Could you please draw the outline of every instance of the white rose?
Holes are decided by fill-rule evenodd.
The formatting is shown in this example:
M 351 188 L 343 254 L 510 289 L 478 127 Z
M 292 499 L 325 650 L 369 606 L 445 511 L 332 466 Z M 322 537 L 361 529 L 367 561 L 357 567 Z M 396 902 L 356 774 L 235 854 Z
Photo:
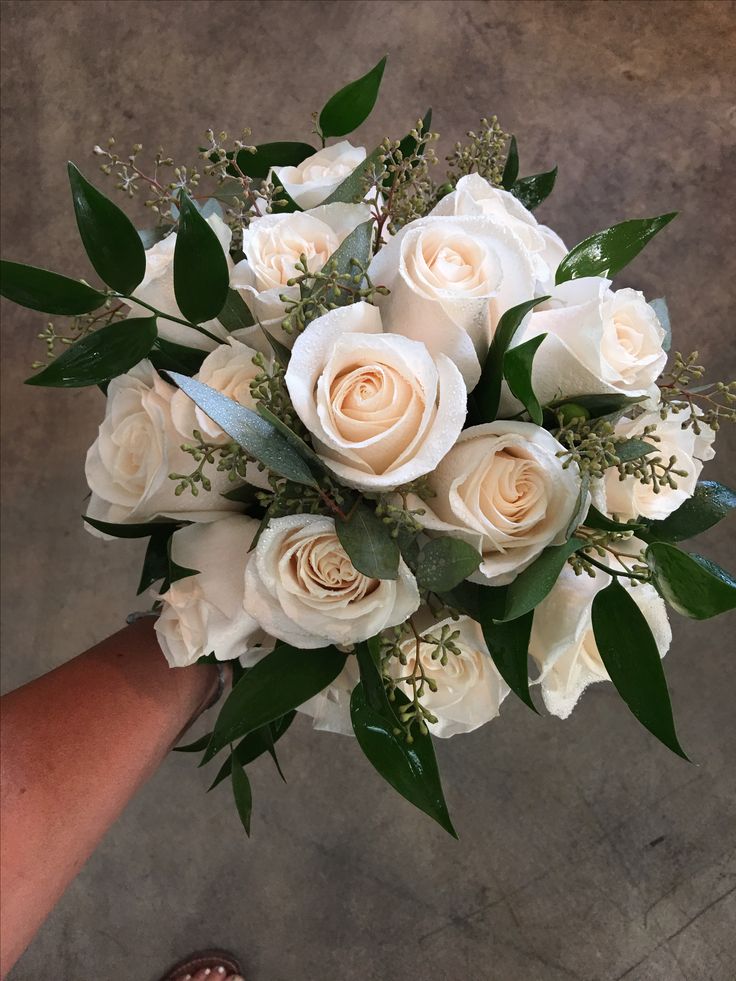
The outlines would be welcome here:
M 565 470 L 556 454 L 564 448 L 549 432 L 530 423 L 499 420 L 464 430 L 455 446 L 444 458 L 430 477 L 429 484 L 436 496 L 421 504 L 426 513 L 420 519 L 427 529 L 456 535 L 475 547 L 483 556 L 479 571 L 469 578 L 479 582 L 500 585 L 508 584 L 548 546 L 562 544 L 566 539 L 566 530 L 580 504 L 580 478 L 574 465 Z
M 664 367 L 667 356 L 663 346 L 665 333 L 654 311 L 646 302 L 642 293 L 631 289 L 610 290 L 610 281 L 599 277 L 590 277 L 566 282 L 553 290 L 551 300 L 546 302 L 543 309 L 535 310 L 515 334 L 512 347 L 541 334 L 547 335 L 534 356 L 532 379 L 534 392 L 541 403 L 587 394 L 621 394 L 633 396 L 652 396 L 656 394 L 656 380 Z M 505 411 L 516 405 L 506 392 L 502 407 Z
M 302 514 L 273 519 L 261 536 L 245 572 L 245 609 L 271 635 L 301 648 L 315 648 L 332 643 L 348 645 L 370 638 L 383 629 L 402 622 L 420 605 L 416 581 L 402 560 L 397 580 L 380 580 L 367 577 L 355 569 L 336 536 L 332 518 Z
M 431 216 L 409 223 L 377 253 L 368 269 L 372 282 L 390 288 L 390 295 L 376 299 L 386 321 L 394 332 L 425 343 L 432 354 L 446 354 L 459 368 L 470 390 L 476 385 L 492 337 L 501 316 L 508 309 L 535 296 L 536 279 L 531 254 L 506 222 L 492 215 Z
M 530 653 L 540 667 L 540 675 L 536 682 L 540 684 L 545 705 L 550 713 L 563 719 L 568 717 L 585 688 L 591 683 L 610 680 L 599 653 L 592 628 L 592 605 L 595 595 L 610 583 L 611 576 L 597 569 L 593 578 L 585 574 L 578 576 L 567 563 L 552 590 L 535 610 L 529 648 Z M 626 580 L 620 580 L 639 607 L 653 633 L 660 655 L 664 656 L 669 648 L 672 635 L 664 602 L 652 585 L 641 583 L 632 588 Z
M 258 528 L 258 521 L 242 515 L 234 515 L 213 522 L 190 525 L 175 532 L 171 540 L 171 555 L 174 562 L 186 568 L 198 570 L 198 574 L 176 581 L 161 597 L 163 608 L 155 626 L 161 648 L 171 667 L 179 667 L 194 663 L 199 657 L 213 653 L 220 660 L 229 660 L 242 656 L 251 648 L 257 649 L 265 640 L 259 625 L 243 608 L 243 596 L 245 567 L 249 559 L 249 548 Z
M 657 449 L 648 459 L 653 460 L 659 457 L 666 466 L 672 457 L 676 458 L 675 469 L 686 471 L 686 476 L 674 476 L 676 489 L 661 483 L 658 493 L 654 491 L 652 483 L 644 484 L 634 475 L 621 480 L 617 470 L 608 470 L 604 478 L 605 510 L 623 522 L 638 517 L 660 520 L 666 518 L 694 493 L 704 462 L 714 458 L 715 431 L 709 426 L 701 424 L 698 436 L 691 427 L 683 429 L 681 425 L 687 414 L 669 412 L 666 419 L 662 421 L 658 409 L 641 415 L 634 420 L 622 418 L 615 427 L 615 434 L 629 438 L 642 438 Z M 641 435 L 645 427 L 655 424 L 658 441 Z
M 560 237 L 551 228 L 539 224 L 533 214 L 510 192 L 492 185 L 478 174 L 474 173 L 460 178 L 454 191 L 442 198 L 430 214 L 442 216 L 477 215 L 490 215 L 514 232 L 524 245 L 533 262 L 535 275 L 539 286 L 538 292 L 545 293 L 553 286 L 556 269 L 568 250 Z
M 354 147 L 346 139 L 331 146 L 323 148 L 308 157 L 297 166 L 273 167 L 271 173 L 273 183 L 282 186 L 296 204 L 304 210 L 314 208 L 321 203 L 366 159 L 367 153 L 365 147 Z
M 434 359 L 423 344 L 392 333 L 383 333 L 381 315 L 375 306 L 362 302 L 333 310 L 312 322 L 296 340 L 285 379 L 295 409 L 311 434 L 319 452 L 329 466 L 345 483 L 367 491 L 392 489 L 431 471 L 455 442 L 466 415 L 466 395 L 462 377 L 449 358 L 441 354 Z
M 409 638 L 400 645 L 407 658 L 406 666 L 394 659 L 389 667 L 395 678 L 405 677 L 413 672 L 418 654 L 425 676 L 436 683 L 438 690 L 432 691 L 427 684 L 422 700 L 422 705 L 436 716 L 437 722 L 428 724 L 433 735 L 443 738 L 474 730 L 498 716 L 500 705 L 510 690 L 497 671 L 486 646 L 480 625 L 465 615 L 456 621 L 448 618 L 424 633 L 439 633 L 445 625 L 460 634 L 453 640 L 461 654 L 448 653 L 445 665 L 432 655 L 437 655 L 437 646 Z M 411 698 L 413 689 L 409 682 L 403 682 L 398 686 Z
M 310 273 L 319 271 L 344 240 L 357 226 L 371 218 L 368 206 L 334 203 L 303 212 L 266 215 L 253 221 L 243 233 L 243 251 L 246 257 L 236 264 L 231 273 L 231 287 L 239 291 L 256 319 L 267 328 L 283 318 L 286 304 L 280 298 L 285 295 L 295 299 L 299 299 L 299 287 L 286 285 L 297 274 L 296 265 L 304 254 Z M 279 339 L 285 339 L 279 330 Z
M 108 386 L 105 416 L 96 439 L 87 454 L 85 469 L 87 481 L 92 493 L 88 509 L 88 516 L 110 522 L 141 522 L 164 516 L 197 521 L 210 521 L 239 506 L 222 498 L 217 491 L 226 489 L 224 479 L 220 488 L 213 473 L 213 490 L 195 497 L 189 493 L 175 496 L 177 482 L 169 478 L 170 472 L 189 473 L 196 467 L 192 456 L 181 451 L 182 436 L 174 426 L 171 415 L 172 398 L 177 390 L 161 378 L 148 361 L 142 361 L 127 373 L 113 379 Z
M 132 295 L 164 313 L 184 319 L 176 300 L 174 289 L 173 266 L 177 234 L 175 231 L 146 251 L 146 270 L 144 278 Z M 157 321 L 159 336 L 175 343 L 202 350 L 211 350 L 217 343 L 196 330 L 159 317 Z M 217 236 L 227 258 L 228 265 L 232 266 L 229 251 L 232 231 L 218 215 L 212 214 L 206 220 Z M 227 336 L 227 331 L 216 319 L 201 324 L 211 333 L 224 340 Z M 146 317 L 151 315 L 151 311 L 131 300 L 130 305 L 130 317 Z
M 356 657 L 348 656 L 343 669 L 336 679 L 323 691 L 298 707 L 298 711 L 310 716 L 313 720 L 313 729 L 348 735 L 353 734 L 350 710 L 351 693 L 360 679 L 359 670 Z

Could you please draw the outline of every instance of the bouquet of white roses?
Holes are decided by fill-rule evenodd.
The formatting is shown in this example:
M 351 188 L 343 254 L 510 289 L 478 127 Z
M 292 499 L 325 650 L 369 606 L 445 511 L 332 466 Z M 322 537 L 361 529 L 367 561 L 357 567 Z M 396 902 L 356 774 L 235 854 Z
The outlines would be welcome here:
M 139 592 L 152 590 L 160 648 L 174 668 L 205 659 L 231 660 L 235 681 L 210 734 L 184 749 L 204 752 L 203 763 L 227 752 L 213 785 L 229 776 L 246 831 L 250 826 L 251 790 L 245 767 L 284 736 L 297 710 L 313 716 L 315 728 L 354 733 L 362 752 L 396 790 L 454 834 L 440 785 L 432 739 L 470 731 L 492 720 L 511 691 L 535 711 L 534 688 L 550 712 L 565 719 L 588 684 L 610 679 L 639 722 L 682 757 L 661 662 L 672 638 L 665 605 L 700 620 L 733 608 L 736 585 L 727 572 L 678 544 L 711 526 L 734 507 L 735 495 L 721 484 L 698 481 L 721 421 L 734 418 L 734 385 L 704 384 L 696 356 L 671 356 L 667 306 L 632 289 L 613 289 L 611 280 L 675 215 L 623 221 L 570 249 L 532 213 L 553 188 L 557 170 L 519 179 L 518 147 L 493 118 L 454 146 L 445 182 L 435 181 L 431 111 L 401 140 L 385 139 L 371 154 L 345 140 L 374 107 L 386 59 L 338 92 L 313 119 L 320 148 L 301 142 L 251 143 L 208 132 L 199 173 L 158 153 L 147 169 L 139 145 L 120 157 L 113 140 L 94 151 L 128 197 L 143 191 L 158 223 L 139 232 L 120 208 L 69 165 L 73 204 L 83 245 L 103 287 L 13 262 L 2 263 L 2 295 L 57 318 L 42 331 L 49 355 L 29 384 L 65 387 L 99 385 L 106 397 L 104 418 L 86 460 L 89 529 L 102 537 L 148 538 Z

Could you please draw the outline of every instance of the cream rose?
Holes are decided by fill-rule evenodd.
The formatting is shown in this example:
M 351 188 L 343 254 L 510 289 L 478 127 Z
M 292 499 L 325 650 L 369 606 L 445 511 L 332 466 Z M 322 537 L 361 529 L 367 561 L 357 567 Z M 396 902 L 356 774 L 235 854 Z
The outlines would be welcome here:
M 534 296 L 536 280 L 531 255 L 520 239 L 505 222 L 492 215 L 431 216 L 409 223 L 377 253 L 368 269 L 372 282 L 390 288 L 390 294 L 377 300 L 385 320 L 394 332 L 425 343 L 432 354 L 448 356 L 459 368 L 470 390 L 477 384 L 490 342 L 501 315 L 508 309 Z
M 266 215 L 252 222 L 243 234 L 243 251 L 246 257 L 234 266 L 231 275 L 231 288 L 238 290 L 254 316 L 264 327 L 277 326 L 284 315 L 285 306 L 282 296 L 299 299 L 299 286 L 287 286 L 289 280 L 297 274 L 296 266 L 303 254 L 306 258 L 309 270 L 315 272 L 320 270 L 344 240 L 357 226 L 371 218 L 368 206 L 335 203 L 303 212 Z M 279 340 L 286 338 L 279 332 Z
M 605 495 L 605 510 L 623 522 L 638 517 L 657 520 L 665 518 L 693 495 L 704 463 L 714 457 L 715 430 L 701 423 L 698 436 L 691 427 L 683 429 L 682 424 L 686 413 L 675 414 L 670 411 L 664 421 L 657 410 L 643 414 L 633 420 L 624 417 L 615 427 L 615 434 L 629 438 L 642 438 L 656 448 L 650 459 L 660 458 L 665 465 L 675 456 L 675 469 L 685 471 L 686 476 L 675 475 L 676 489 L 664 484 L 655 492 L 651 483 L 645 485 L 634 475 L 621 480 L 616 470 L 607 471 L 603 484 Z M 648 425 L 656 426 L 657 441 L 640 436 Z
M 433 692 L 427 684 L 422 700 L 422 705 L 437 718 L 437 723 L 429 723 L 430 733 L 442 738 L 472 731 L 498 716 L 500 705 L 510 690 L 498 673 L 487 649 L 480 626 L 470 618 L 464 616 L 455 621 L 448 619 L 434 625 L 424 634 L 438 634 L 445 625 L 460 634 L 453 642 L 459 648 L 460 654 L 448 653 L 445 665 L 436 657 L 437 647 L 430 643 L 406 640 L 401 645 L 408 662 L 404 665 L 395 659 L 391 663 L 390 670 L 395 678 L 405 677 L 413 672 L 417 656 L 427 678 L 436 683 L 437 689 Z M 410 697 L 413 690 L 408 682 L 402 682 L 399 687 Z
M 551 434 L 533 424 L 509 421 L 497 421 L 464 430 L 455 446 L 444 458 L 430 477 L 429 483 L 436 496 L 421 504 L 426 513 L 421 519 L 427 529 L 456 535 L 474 546 L 483 556 L 479 570 L 470 579 L 499 586 L 509 583 L 538 556 L 545 547 L 564 543 L 568 526 L 580 504 L 580 479 L 574 465 L 565 470 L 556 454 L 564 448 Z
M 342 671 L 334 681 L 324 690 L 298 707 L 298 711 L 305 714 L 313 719 L 313 729 L 348 735 L 353 735 L 353 731 L 350 712 L 350 704 L 352 692 L 360 679 L 356 656 L 349 656 Z
M 539 224 L 533 214 L 511 193 L 501 188 L 495 187 L 478 174 L 473 173 L 459 179 L 454 191 L 442 198 L 430 214 L 436 216 L 489 215 L 510 229 L 523 244 L 532 261 L 538 285 L 538 292 L 545 293 L 554 285 L 554 278 L 557 267 L 568 251 L 562 239 L 549 227 Z
M 433 358 L 421 342 L 382 332 L 381 314 L 375 306 L 362 302 L 331 311 L 311 323 L 295 342 L 285 380 L 295 409 L 314 439 L 319 453 L 330 467 L 346 484 L 365 490 L 384 490 L 396 487 L 431 471 L 455 442 L 466 415 L 466 396 L 462 376 L 448 358 L 441 354 Z
M 656 380 L 665 366 L 667 356 L 662 345 L 666 334 L 655 313 L 641 293 L 631 289 L 611 291 L 609 279 L 590 277 L 567 282 L 554 289 L 551 300 L 546 302 L 543 309 L 535 310 L 513 337 L 514 346 L 542 334 L 547 335 L 534 356 L 532 379 L 535 394 L 541 403 L 587 394 L 623 394 L 633 396 L 656 396 Z M 517 405 L 506 390 L 502 410 L 513 411 Z
M 171 555 L 174 562 L 186 568 L 198 570 L 197 575 L 187 577 L 172 584 L 160 597 L 164 606 L 155 626 L 161 648 L 171 667 L 179 667 L 194 663 L 199 657 L 213 653 L 221 661 L 247 656 L 250 651 L 258 657 L 272 646 L 256 622 L 243 608 L 244 575 L 246 565 L 250 558 L 249 548 L 258 528 L 258 520 L 240 515 L 233 515 L 220 520 L 188 526 L 175 532 L 171 540 Z
M 336 537 L 333 519 L 304 514 L 274 519 L 261 535 L 245 574 L 245 609 L 271 635 L 301 648 L 316 648 L 330 643 L 349 645 L 372 637 L 382 629 L 402 622 L 420 605 L 416 581 L 402 560 L 397 580 L 377 580 L 366 576 L 356 570 Z
M 190 473 L 195 465 L 192 456 L 180 450 L 184 440 L 173 424 L 171 413 L 172 398 L 177 390 L 161 378 L 148 361 L 142 361 L 129 372 L 112 379 L 108 388 L 105 417 L 99 428 L 98 436 L 87 455 L 85 469 L 88 484 L 92 492 L 88 509 L 88 516 L 110 522 L 143 522 L 163 515 L 197 521 L 211 521 L 238 506 L 222 498 L 217 491 L 226 489 L 224 474 L 221 482 L 213 472 L 213 490 L 208 493 L 175 495 L 176 482 L 168 477 L 171 472 Z
M 130 303 L 130 317 L 146 317 L 151 315 L 148 309 L 134 302 L 135 298 L 146 302 L 162 312 L 179 318 L 183 317 L 177 303 L 174 290 L 173 267 L 177 233 L 173 232 L 146 251 L 146 270 L 144 278 L 135 291 L 133 299 Z M 157 323 L 159 336 L 170 341 L 201 350 L 212 350 L 217 343 L 196 330 L 159 317 Z M 212 214 L 206 220 L 217 236 L 230 266 L 229 248 L 232 236 L 231 230 L 218 215 Z M 224 340 L 227 336 L 227 331 L 216 319 L 202 324 L 210 333 Z
M 274 167 L 271 172 L 273 182 L 281 186 L 303 210 L 313 208 L 320 204 L 366 159 L 367 153 L 365 147 L 354 147 L 346 139 L 316 152 L 296 166 Z
M 611 576 L 597 569 L 593 578 L 585 574 L 577 576 L 569 565 L 565 565 L 553 589 L 535 610 L 529 648 L 530 653 L 539 666 L 540 674 L 536 681 L 541 687 L 544 703 L 550 713 L 563 719 L 568 717 L 585 688 L 592 683 L 610 680 L 596 644 L 592 626 L 592 605 L 595 595 L 610 583 Z M 639 607 L 653 633 L 660 655 L 664 656 L 669 648 L 672 635 L 664 602 L 652 585 L 644 583 L 631 587 L 627 580 L 619 579 Z

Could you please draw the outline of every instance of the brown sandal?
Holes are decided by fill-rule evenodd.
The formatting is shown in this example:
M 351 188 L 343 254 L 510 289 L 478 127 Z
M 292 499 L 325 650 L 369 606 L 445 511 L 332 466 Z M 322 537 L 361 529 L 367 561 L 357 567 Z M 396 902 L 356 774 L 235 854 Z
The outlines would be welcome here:
M 208 949 L 195 952 L 177 963 L 162 977 L 160 981 L 174 981 L 187 975 L 193 975 L 202 970 L 209 968 L 214 972 L 217 967 L 225 968 L 226 975 L 242 975 L 240 964 L 230 952 L 219 949 Z M 213 977 L 217 979 L 217 973 Z

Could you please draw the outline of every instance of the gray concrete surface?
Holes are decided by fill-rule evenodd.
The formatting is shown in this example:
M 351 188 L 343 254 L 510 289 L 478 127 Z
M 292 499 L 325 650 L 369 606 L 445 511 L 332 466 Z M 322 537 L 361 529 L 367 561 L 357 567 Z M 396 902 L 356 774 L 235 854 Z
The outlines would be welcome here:
M 731 981 L 736 975 L 736 802 L 733 620 L 698 624 L 678 620 L 666 666 L 682 740 L 700 766 L 687 765 L 654 743 L 607 686 L 590 690 L 568 723 L 536 717 L 510 699 L 498 723 L 439 746 L 448 800 L 462 839 L 455 844 L 382 785 L 351 742 L 295 725 L 281 753 L 290 784 L 283 786 L 267 763 L 254 766 L 254 838 L 243 838 L 226 787 L 205 798 L 206 776 L 183 757 L 171 757 L 126 810 L 10 976 L 12 981 L 153 981 L 171 959 L 201 945 L 227 944 L 244 958 L 248 981 L 384 981 L 397 976 L 469 981 Z M 680 218 L 619 279 L 669 299 L 678 347 L 697 348 L 716 372 L 733 371 L 734 222 L 733 217 L 734 57 L 733 3 L 146 2 L 55 2 L 3 3 L 3 254 L 79 276 L 86 268 L 76 234 L 63 164 L 70 157 L 94 173 L 90 147 L 113 132 L 123 146 L 138 140 L 190 162 L 203 129 L 253 127 L 255 140 L 309 137 L 309 115 L 336 87 L 390 52 L 380 105 L 360 135 L 368 146 L 386 132 L 399 135 L 431 103 L 444 142 L 493 111 L 519 136 L 524 173 L 560 165 L 559 185 L 542 214 L 571 243 L 619 219 L 680 209 Z M 103 411 L 99 392 L 32 390 L 20 384 L 37 354 L 40 317 L 3 305 L 4 690 L 27 682 L 117 628 L 134 601 L 140 543 L 101 544 L 83 532 L 83 458 Z M 717 562 L 733 561 L 734 539 L 719 528 L 701 544 Z M 723 433 L 711 475 L 724 480 L 735 439 Z

